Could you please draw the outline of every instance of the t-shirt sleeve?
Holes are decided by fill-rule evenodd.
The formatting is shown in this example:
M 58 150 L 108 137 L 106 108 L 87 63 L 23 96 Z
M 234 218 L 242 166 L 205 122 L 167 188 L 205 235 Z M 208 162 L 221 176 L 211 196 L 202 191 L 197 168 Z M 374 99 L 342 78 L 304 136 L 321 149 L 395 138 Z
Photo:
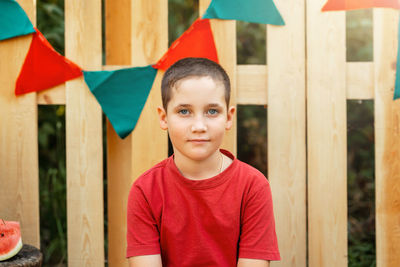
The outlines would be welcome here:
M 160 238 L 157 224 L 148 202 L 142 190 L 134 184 L 131 189 L 129 195 L 127 209 L 127 251 L 126 256 L 127 258 L 135 256 L 146 255 L 160 254 Z
M 270 186 L 268 181 L 265 178 L 265 183 L 257 187 L 254 191 L 249 193 L 246 201 L 243 207 L 241 222 L 241 230 L 239 244 L 239 258 L 244 258 L 270 260 L 280 260 L 280 256 L 275 229 L 275 223 L 273 211 L 273 206 Z

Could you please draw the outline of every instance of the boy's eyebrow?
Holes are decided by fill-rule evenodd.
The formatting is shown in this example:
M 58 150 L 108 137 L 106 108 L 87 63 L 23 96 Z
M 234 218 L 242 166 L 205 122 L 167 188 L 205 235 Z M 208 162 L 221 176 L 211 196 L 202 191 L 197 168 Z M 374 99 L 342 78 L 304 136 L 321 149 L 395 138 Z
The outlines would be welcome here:
M 189 104 L 179 104 L 175 107 L 191 107 L 191 105 Z
M 210 107 L 220 107 L 221 105 L 217 103 L 211 103 L 207 105 Z
M 179 104 L 175 107 L 177 108 L 182 107 L 192 107 L 192 105 L 190 104 L 181 103 L 183 104 Z M 206 106 L 210 107 L 221 107 L 221 105 L 217 103 L 211 103 Z

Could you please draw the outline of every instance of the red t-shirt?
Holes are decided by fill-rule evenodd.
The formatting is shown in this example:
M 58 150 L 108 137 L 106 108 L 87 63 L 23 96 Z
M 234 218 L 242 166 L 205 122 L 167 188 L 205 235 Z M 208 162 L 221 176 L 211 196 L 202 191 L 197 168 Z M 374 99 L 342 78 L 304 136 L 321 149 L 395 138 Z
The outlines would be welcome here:
M 190 180 L 181 175 L 175 164 L 172 156 L 158 164 L 140 176 L 133 185 L 129 195 L 127 213 L 127 258 L 142 255 L 161 254 L 163 266 L 208 266 L 228 267 L 236 266 L 238 257 L 245 258 L 271 260 L 280 260 L 276 234 L 270 186 L 268 180 L 256 169 L 240 161 L 227 151 L 221 150 L 224 154 L 233 159 L 231 165 L 220 174 L 211 178 L 202 180 Z

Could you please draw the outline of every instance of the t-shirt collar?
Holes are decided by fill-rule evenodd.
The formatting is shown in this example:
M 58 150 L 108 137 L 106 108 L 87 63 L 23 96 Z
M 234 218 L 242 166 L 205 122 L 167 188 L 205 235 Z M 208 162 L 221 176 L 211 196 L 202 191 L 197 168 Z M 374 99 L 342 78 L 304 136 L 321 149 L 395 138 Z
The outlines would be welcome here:
M 174 161 L 173 154 L 168 158 L 166 166 L 171 175 L 170 179 L 175 179 L 179 182 L 193 189 L 206 189 L 216 187 L 222 184 L 231 178 L 234 170 L 238 162 L 237 158 L 233 154 L 226 150 L 220 148 L 220 152 L 232 159 L 233 162 L 223 171 L 217 175 L 206 179 L 196 180 L 189 179 L 183 176 L 177 167 Z

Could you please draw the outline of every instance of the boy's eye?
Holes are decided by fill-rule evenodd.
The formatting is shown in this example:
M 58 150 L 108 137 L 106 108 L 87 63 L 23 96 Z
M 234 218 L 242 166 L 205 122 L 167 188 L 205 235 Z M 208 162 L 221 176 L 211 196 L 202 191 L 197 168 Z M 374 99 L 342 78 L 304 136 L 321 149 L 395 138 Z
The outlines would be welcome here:
M 190 113 L 189 112 L 187 109 L 182 109 L 177 112 L 182 115 L 186 115 Z
M 208 114 L 212 115 L 216 115 L 218 112 L 218 110 L 214 109 L 209 109 L 208 112 Z

